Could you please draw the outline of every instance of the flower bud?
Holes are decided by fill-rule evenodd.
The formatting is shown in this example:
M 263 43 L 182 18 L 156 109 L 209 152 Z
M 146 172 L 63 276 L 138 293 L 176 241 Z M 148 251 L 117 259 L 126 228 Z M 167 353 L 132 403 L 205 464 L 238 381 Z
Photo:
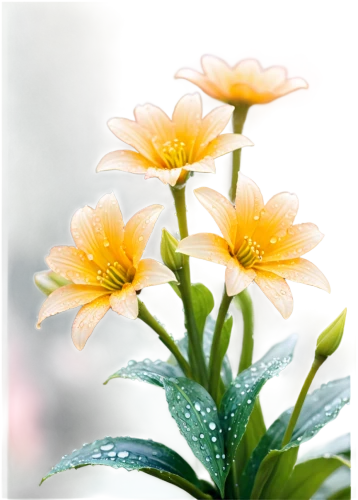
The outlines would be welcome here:
M 34 281 L 36 285 L 45 295 L 49 295 L 58 288 L 72 283 L 58 274 L 54 272 L 50 271 L 42 271 L 34 275 Z
M 316 357 L 318 356 L 327 357 L 331 355 L 335 352 L 339 345 L 341 341 L 343 335 L 347 310 L 346 308 L 320 335 L 317 340 L 317 344 L 315 353 Z
M 174 272 L 180 270 L 183 266 L 183 258 L 182 254 L 176 252 L 179 243 L 177 239 L 173 236 L 165 229 L 162 230 L 161 249 L 161 254 L 163 262 L 170 270 Z

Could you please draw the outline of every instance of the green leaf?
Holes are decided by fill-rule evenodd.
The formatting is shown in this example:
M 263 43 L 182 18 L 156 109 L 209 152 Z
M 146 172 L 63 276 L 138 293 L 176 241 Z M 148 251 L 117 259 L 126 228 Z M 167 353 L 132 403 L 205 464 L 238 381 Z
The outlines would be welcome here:
M 224 395 L 220 407 L 220 419 L 223 427 L 228 458 L 230 465 L 235 458 L 236 450 L 243 436 L 256 399 L 261 389 L 267 380 L 277 375 L 290 363 L 297 338 L 297 336 L 293 335 L 287 339 L 271 348 L 265 356 L 237 376 Z
M 227 465 L 224 461 L 225 457 L 223 437 L 215 403 L 209 394 L 202 386 L 187 378 L 182 377 L 175 379 L 164 379 L 164 386 L 169 409 L 181 432 L 195 455 L 201 462 L 208 471 L 210 475 L 222 494 L 223 494 Z
M 123 468 L 128 471 L 137 470 L 141 470 L 183 488 L 191 494 L 200 487 L 200 482 L 194 471 L 186 461 L 174 451 L 162 444 L 151 441 L 127 437 L 119 437 L 115 438 L 107 437 L 103 439 L 95 441 L 90 444 L 85 444 L 80 450 L 75 450 L 69 455 L 64 456 L 60 462 L 52 468 L 50 472 L 43 478 L 40 484 L 50 477 L 58 473 L 71 469 L 75 469 L 90 465 L 102 465 L 109 466 L 113 468 Z M 207 496 L 196 496 L 196 498 L 211 498 Z M 155 472 L 159 472 L 158 476 Z
M 296 465 L 289 480 L 283 490 L 281 497 L 287 500 L 293 500 L 310 499 L 314 493 L 318 490 L 321 485 L 334 471 L 343 466 L 351 467 L 348 461 L 338 456 L 330 456 L 326 457 L 315 458 Z
M 314 458 L 318 458 L 322 456 L 332 455 L 336 455 L 341 456 L 349 460 L 351 455 L 351 437 L 349 432 L 347 434 L 340 436 L 333 440 L 317 448 L 312 449 L 301 458 L 299 462 L 302 462 Z
M 233 323 L 233 318 L 234 317 L 230 316 L 225 320 L 222 330 L 220 339 L 219 354 L 220 359 L 224 357 L 227 351 L 229 345 L 231 334 Z
M 351 474 L 350 470 L 346 467 L 341 467 L 330 476 L 322 485 L 316 493 L 312 496 L 312 500 L 327 500 L 342 499 L 346 500 L 351 498 L 350 494 Z
M 325 425 L 336 418 L 341 408 L 349 401 L 350 385 L 349 376 L 323 385 L 311 394 L 307 396 L 290 442 L 281 450 L 280 449 L 284 434 L 293 409 L 291 408 L 283 413 L 271 426 L 267 431 L 254 451 L 241 477 L 240 484 L 243 498 L 251 498 L 251 491 L 254 498 L 259 498 L 259 492 L 263 490 L 264 486 L 264 477 L 263 473 L 267 474 L 267 466 L 262 464 L 264 460 L 273 464 L 274 460 L 270 457 L 276 456 L 278 457 L 283 453 L 293 447 L 298 447 L 303 443 L 311 439 Z M 280 451 L 280 453 L 272 453 L 272 450 Z M 262 475 L 260 471 L 262 465 Z
M 163 378 L 169 378 L 182 377 L 184 375 L 181 369 L 178 365 L 172 365 L 160 360 L 154 362 L 146 358 L 144 361 L 139 362 L 133 361 L 129 361 L 127 367 L 122 368 L 108 378 L 104 384 L 107 384 L 111 379 L 118 378 L 125 378 L 133 380 L 137 379 L 155 385 L 163 387 Z

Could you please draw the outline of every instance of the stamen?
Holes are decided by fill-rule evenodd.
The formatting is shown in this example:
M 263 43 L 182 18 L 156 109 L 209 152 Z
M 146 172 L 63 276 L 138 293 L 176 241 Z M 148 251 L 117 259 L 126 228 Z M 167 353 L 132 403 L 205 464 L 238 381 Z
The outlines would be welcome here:
M 236 256 L 241 265 L 246 268 L 249 268 L 253 266 L 257 260 L 261 260 L 264 252 L 259 250 L 260 246 L 255 240 L 253 243 L 252 239 L 245 235 L 244 240 L 237 253 Z
M 182 167 L 188 163 L 188 157 L 186 151 L 186 144 L 178 139 L 176 138 L 172 141 L 168 141 L 161 145 L 157 144 L 153 140 L 153 145 L 154 145 L 158 153 L 164 162 L 165 166 L 169 169 Z

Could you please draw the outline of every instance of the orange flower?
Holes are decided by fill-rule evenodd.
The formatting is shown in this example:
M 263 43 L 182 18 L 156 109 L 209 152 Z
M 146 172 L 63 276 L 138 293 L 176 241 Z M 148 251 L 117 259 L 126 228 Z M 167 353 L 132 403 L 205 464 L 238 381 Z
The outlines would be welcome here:
M 180 69 L 174 77 L 186 79 L 195 84 L 210 96 L 221 101 L 236 105 L 239 103 L 243 103 L 249 106 L 256 104 L 265 104 L 299 89 L 304 89 L 308 88 L 307 82 L 301 78 L 287 78 L 287 72 L 285 68 L 278 66 L 274 66 L 264 70 L 256 59 L 249 59 L 241 61 L 233 67 L 231 67 L 221 59 L 210 55 L 204 55 L 201 60 L 203 74 L 190 69 Z
M 145 287 L 175 281 L 175 276 L 167 267 L 152 259 L 140 260 L 155 223 L 163 207 L 159 205 L 152 205 L 138 212 L 124 225 L 121 212 L 114 194 L 109 194 L 102 197 L 94 210 L 87 206 L 77 211 L 73 217 L 71 224 L 71 231 L 76 247 L 53 247 L 46 261 L 51 269 L 73 283 L 59 288 L 50 294 L 40 310 L 37 328 L 45 318 L 78 306 L 83 306 L 78 313 L 72 326 L 72 338 L 76 347 L 81 350 L 97 324 L 110 308 L 119 314 L 131 319 L 137 318 L 138 314 L 137 292 Z
M 97 167 L 97 171 L 114 170 L 120 170 L 140 174 L 145 174 L 145 178 L 157 177 L 164 183 L 173 186 L 178 182 L 183 183 L 190 171 L 215 173 L 214 159 L 227 153 L 245 146 L 253 145 L 251 141 L 242 135 L 229 133 L 220 135 L 229 121 L 235 107 L 227 105 L 219 106 L 202 119 L 202 106 L 200 94 L 187 94 L 180 99 L 175 108 L 171 119 L 159 108 L 150 104 L 136 107 L 134 111 L 135 121 L 122 118 L 114 118 L 108 121 L 109 128 L 119 139 L 135 148 L 137 151 L 122 150 L 109 153 L 101 161 Z
M 177 251 L 195 257 L 211 261 L 226 266 L 225 282 L 227 294 L 231 296 L 239 294 L 254 280 L 284 318 L 288 318 L 292 312 L 293 302 L 291 291 L 285 279 L 318 287 L 330 292 L 330 287 L 328 281 L 315 265 L 300 257 L 316 246 L 324 237 L 315 224 L 307 223 L 292 225 L 298 209 L 298 200 L 296 195 L 286 192 L 274 195 L 265 206 L 260 190 L 252 180 L 239 173 L 235 207 L 224 197 L 214 190 L 207 188 L 196 189 L 195 193 L 200 202 L 210 213 L 218 225 L 224 238 L 214 234 L 202 233 L 190 236 L 180 242 Z

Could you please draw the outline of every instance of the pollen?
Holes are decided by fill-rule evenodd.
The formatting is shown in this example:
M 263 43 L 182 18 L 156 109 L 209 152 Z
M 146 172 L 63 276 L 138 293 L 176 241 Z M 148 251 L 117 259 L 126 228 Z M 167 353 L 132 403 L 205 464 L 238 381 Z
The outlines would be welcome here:
M 252 267 L 258 260 L 262 260 L 263 251 L 260 251 L 260 245 L 255 241 L 253 242 L 248 236 L 244 236 L 244 240 L 237 253 L 236 256 L 238 260 L 243 267 L 248 268 Z
M 107 267 L 105 271 L 98 271 L 97 279 L 100 285 L 107 289 L 111 291 L 120 290 L 122 289 L 123 285 L 129 281 L 126 270 L 117 262 L 114 262 L 114 264 L 108 263 Z
M 166 168 L 170 169 L 184 167 L 187 163 L 188 159 L 186 151 L 186 144 L 178 139 L 177 138 L 172 141 L 168 141 L 163 144 L 161 148 L 157 148 L 157 150 L 162 159 L 164 163 Z

